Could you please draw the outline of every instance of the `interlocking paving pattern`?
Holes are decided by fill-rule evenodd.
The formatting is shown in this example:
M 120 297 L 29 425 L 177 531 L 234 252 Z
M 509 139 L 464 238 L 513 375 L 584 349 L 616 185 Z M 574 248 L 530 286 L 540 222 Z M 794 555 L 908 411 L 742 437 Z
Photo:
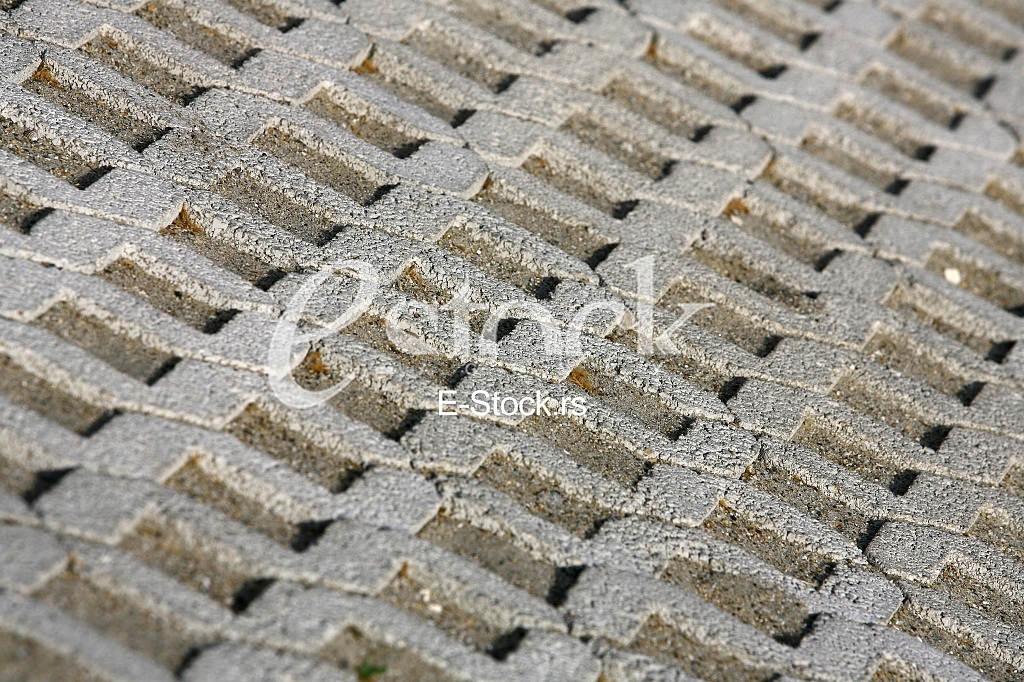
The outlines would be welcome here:
M 1007 0 L 0 0 L 0 639 L 0 680 L 73 680 L 911 680 L 1024 680 L 1024 145 L 1024 5 Z M 267 350 L 283 310 L 311 277 L 344 258 L 374 263 L 385 283 L 362 318 L 308 346 L 293 375 L 308 390 L 355 378 L 326 404 L 302 410 L 279 401 L 267 380 Z M 527 418 L 437 414 L 441 389 L 588 399 L 588 414 Z M 452 344 L 450 318 L 434 331 L 410 304 L 449 302 L 467 296 L 484 311 L 506 316 L 496 354 Z M 538 327 L 509 312 L 517 303 L 545 311 L 563 330 L 580 329 L 578 311 L 593 303 L 575 353 L 545 357 Z M 353 279 L 328 270 L 300 323 L 326 326 L 351 299 Z M 653 306 L 654 333 L 672 341 L 642 353 L 639 305 Z M 420 344 L 421 354 L 400 353 L 382 326 L 386 316 Z M 637 287 L 637 261 L 654 264 L 650 292 Z M 682 305 L 713 302 L 673 328 Z

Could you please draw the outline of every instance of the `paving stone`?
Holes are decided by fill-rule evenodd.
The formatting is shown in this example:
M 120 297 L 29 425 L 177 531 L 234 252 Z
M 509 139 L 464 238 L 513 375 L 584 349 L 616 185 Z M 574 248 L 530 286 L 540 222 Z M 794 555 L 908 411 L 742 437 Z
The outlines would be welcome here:
M 1024 12 L 1006 0 L 693 0 L 404 0 L 387 4 L 362 0 L 0 0 L 0 534 L 0 677 L 15 679 L 630 680 L 1014 680 L 1024 675 L 1024 408 L 1024 153 L 1020 143 Z M 494 395 L 586 407 L 584 413 L 480 413 Z M 345 320 L 362 282 L 345 266 L 356 259 L 378 274 L 369 303 Z M 295 344 L 270 357 L 292 325 Z

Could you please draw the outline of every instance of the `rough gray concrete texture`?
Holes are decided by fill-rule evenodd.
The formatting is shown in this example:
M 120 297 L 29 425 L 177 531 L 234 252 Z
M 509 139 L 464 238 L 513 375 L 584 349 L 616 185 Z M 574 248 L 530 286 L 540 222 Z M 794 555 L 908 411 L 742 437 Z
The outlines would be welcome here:
M 1024 96 L 1024 4 L 1006 0 L 0 0 L 0 680 L 427 680 L 682 680 L 1024 680 Z M 322 268 L 347 257 L 374 263 L 385 284 L 359 321 L 308 346 L 294 376 L 308 389 L 355 379 L 326 404 L 302 410 L 278 401 L 268 382 L 267 347 L 290 299 Z M 515 320 L 509 305 L 533 305 L 582 340 L 568 355 L 546 357 L 538 324 L 506 322 L 496 352 L 454 344 L 452 318 L 417 318 L 408 303 L 445 303 L 456 297 Z M 587 399 L 587 415 L 502 418 L 436 414 L 439 389 Z M 339 272 L 325 280 L 298 321 L 310 329 L 330 323 L 351 300 L 354 280 Z M 641 306 L 653 306 L 653 332 L 672 342 L 640 353 Z M 391 319 L 425 352 L 400 353 L 381 326 Z M 635 260 L 653 258 L 651 290 L 638 289 Z M 684 304 L 709 303 L 682 326 L 673 325 Z

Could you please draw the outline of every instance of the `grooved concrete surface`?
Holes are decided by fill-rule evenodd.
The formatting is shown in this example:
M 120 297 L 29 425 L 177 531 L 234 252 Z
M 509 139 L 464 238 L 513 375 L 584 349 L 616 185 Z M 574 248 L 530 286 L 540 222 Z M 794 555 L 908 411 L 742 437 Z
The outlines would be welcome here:
M 1024 680 L 1024 367 L 1024 5 L 1012 0 L 129 0 L 0 0 L 0 657 L 0 680 L 713 680 Z M 326 265 L 359 258 L 379 269 L 384 285 L 358 321 L 299 350 L 294 377 L 307 390 L 353 380 L 327 403 L 302 410 L 279 401 L 268 384 L 267 349 L 288 301 Z M 497 353 L 454 343 L 454 317 L 421 315 L 424 305 L 455 300 L 479 305 L 470 322 L 518 304 L 544 311 L 562 331 L 582 330 L 580 347 L 546 356 L 538 324 L 503 322 Z M 439 389 L 586 399 L 586 416 L 510 417 L 436 414 Z M 309 330 L 329 323 L 352 300 L 353 278 L 330 270 L 298 321 Z M 381 325 L 387 315 L 421 350 L 402 354 Z M 641 353 L 644 318 L 665 343 Z M 676 326 L 681 310 L 713 302 Z M 653 267 L 646 289 L 637 280 L 642 263 Z

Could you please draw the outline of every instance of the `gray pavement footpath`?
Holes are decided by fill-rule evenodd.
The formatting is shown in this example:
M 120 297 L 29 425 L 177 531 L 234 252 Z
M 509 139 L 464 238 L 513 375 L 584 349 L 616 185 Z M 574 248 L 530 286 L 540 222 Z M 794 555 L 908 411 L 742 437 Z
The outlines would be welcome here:
M 1024 51 L 1024 8 L 1009 0 L 0 0 L 0 680 L 326 680 L 833 681 L 1024 679 Z M 313 405 L 283 399 L 267 354 L 288 322 L 321 337 L 295 347 L 293 377 L 307 391 L 344 387 Z M 464 407 L 480 392 L 587 405 L 586 413 L 480 414 Z M 365 309 L 342 330 L 325 329 L 350 305 L 357 284 L 339 262 L 371 263 L 382 280 Z M 493 344 L 476 339 L 488 317 L 500 321 Z M 551 331 L 578 342 L 544 353 Z M 465 406 L 441 415 L 439 394 Z

